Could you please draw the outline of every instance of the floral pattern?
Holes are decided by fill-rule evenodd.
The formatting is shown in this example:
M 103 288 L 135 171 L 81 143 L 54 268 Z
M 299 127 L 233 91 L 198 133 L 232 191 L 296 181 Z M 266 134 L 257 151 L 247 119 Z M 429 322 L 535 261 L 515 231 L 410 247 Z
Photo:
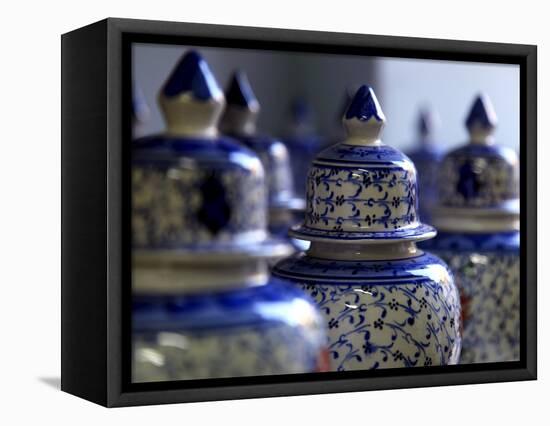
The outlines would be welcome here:
M 314 259 L 306 256 L 297 256 L 280 262 L 274 269 L 275 275 L 295 283 L 313 297 L 324 315 L 328 329 L 331 370 L 338 371 L 456 364 L 459 360 L 461 344 L 460 300 L 451 276 L 443 262 L 433 255 L 424 254 L 411 259 L 390 261 L 364 261 L 358 262 Z
M 315 164 L 310 169 L 308 176 L 307 210 L 305 224 L 308 228 L 339 231 L 361 232 L 370 231 L 370 232 L 399 230 L 418 225 L 416 176 L 414 168 L 389 167 L 353 168 L 326 166 Z
M 520 299 L 520 264 L 519 253 L 508 250 L 503 252 L 478 250 L 460 252 L 443 250 L 437 252 L 448 264 L 453 273 L 463 301 L 463 316 L 464 320 L 463 341 L 463 347 L 461 363 L 473 363 L 518 361 L 520 348 L 520 311 L 519 307 Z

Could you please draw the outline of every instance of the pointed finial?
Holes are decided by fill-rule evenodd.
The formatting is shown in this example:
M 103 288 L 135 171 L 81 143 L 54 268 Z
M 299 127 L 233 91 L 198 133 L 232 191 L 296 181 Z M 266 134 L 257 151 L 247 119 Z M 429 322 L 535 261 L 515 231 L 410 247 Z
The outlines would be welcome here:
M 256 131 L 257 118 L 260 110 L 260 105 L 253 91 L 247 76 L 245 72 L 239 70 L 234 73 L 230 81 L 230 83 L 226 91 L 226 99 L 227 105 L 220 123 L 220 127 L 223 132 L 235 136 L 248 136 L 253 135 Z
M 424 107 L 420 110 L 418 117 L 417 125 L 418 135 L 421 143 L 431 143 L 433 137 L 434 131 L 439 124 L 439 118 L 436 112 L 432 108 Z
M 159 102 L 164 113 L 169 133 L 181 136 L 204 137 L 213 137 L 217 135 L 217 125 L 225 102 L 223 93 L 218 84 L 207 63 L 197 51 L 191 50 L 182 57 L 168 78 L 159 95 Z
M 469 130 L 472 143 L 492 143 L 492 135 L 497 123 L 497 117 L 494 108 L 490 99 L 486 94 L 481 94 L 476 97 L 466 121 L 466 126 Z
M 358 90 L 352 100 L 344 116 L 343 120 L 344 126 L 348 134 L 348 138 L 344 143 L 355 145 L 371 145 L 381 143 L 380 136 L 386 120 L 385 116 L 380 106 L 373 89 L 367 85 L 363 85 Z
M 259 109 L 259 103 L 252 89 L 246 73 L 242 70 L 238 70 L 232 76 L 229 87 L 226 91 L 226 99 L 227 105 L 234 105 L 254 111 Z
M 205 101 L 223 96 L 222 92 L 217 83 L 207 63 L 198 52 L 192 50 L 183 56 L 172 72 L 165 84 L 162 91 L 163 95 L 167 97 L 172 97 L 179 96 L 190 93 L 195 99 Z

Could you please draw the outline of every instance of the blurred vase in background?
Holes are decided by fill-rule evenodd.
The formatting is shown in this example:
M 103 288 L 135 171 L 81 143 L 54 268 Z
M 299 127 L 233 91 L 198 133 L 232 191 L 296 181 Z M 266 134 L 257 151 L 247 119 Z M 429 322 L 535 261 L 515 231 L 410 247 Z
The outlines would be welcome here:
M 267 197 L 263 165 L 256 154 L 236 141 L 219 135 L 217 126 L 225 104 L 224 96 L 204 59 L 193 50 L 183 56 L 162 88 L 158 99 L 167 126 L 164 133 L 135 140 L 132 149 L 132 205 L 133 381 L 138 382 L 313 372 L 326 370 L 325 334 L 321 318 L 310 298 L 295 288 L 269 276 L 267 260 L 290 254 L 292 249 L 287 241 L 270 237 L 267 231 Z
M 399 151 L 382 143 L 380 136 L 385 123 L 385 117 L 372 89 L 362 85 L 355 95 L 346 111 L 343 122 L 348 135 L 346 140 L 322 151 L 311 164 L 307 178 L 306 214 L 304 223 L 292 230 L 291 235 L 312 242 L 307 252 L 294 255 L 279 262 L 274 268 L 274 274 L 302 288 L 312 296 L 323 314 L 328 329 L 330 366 L 332 371 L 358 370 L 457 364 L 461 347 L 460 300 L 452 276 L 442 259 L 417 249 L 416 242 L 435 237 L 435 229 L 420 222 L 417 215 L 416 172 L 412 162 Z
M 294 184 L 295 194 L 299 197 L 304 198 L 306 191 L 306 183 L 308 170 L 309 166 L 317 153 L 322 149 L 324 142 L 322 138 L 317 133 L 315 128 L 312 105 L 305 98 L 301 97 L 297 97 L 290 103 L 290 113 L 288 131 L 284 139 L 284 142 L 288 149 L 290 156 Z
M 475 100 L 466 121 L 470 137 L 469 143 L 448 153 L 444 158 L 439 173 L 439 207 L 434 211 L 433 222 L 439 232 L 436 238 L 423 246 L 439 254 L 451 267 L 461 294 L 463 323 L 463 354 L 460 363 L 499 362 L 519 360 L 520 325 L 519 234 L 519 162 L 516 154 L 513 150 L 495 144 L 493 134 L 497 119 L 489 98 L 485 95 L 480 95 Z
M 438 123 L 438 118 L 435 112 L 431 109 L 422 109 L 418 118 L 417 135 L 417 139 L 415 148 L 407 153 L 409 157 L 413 162 L 417 170 L 418 180 L 418 189 L 419 215 L 423 222 L 432 224 L 432 211 L 437 206 L 438 184 L 438 171 L 444 152 L 440 145 L 434 139 L 434 132 L 435 128 Z
M 262 135 L 257 132 L 257 121 L 260 110 L 260 106 L 247 77 L 243 71 L 237 71 L 232 77 L 226 92 L 226 107 L 220 123 L 220 129 L 227 135 L 237 140 L 255 152 L 259 157 L 264 167 L 268 196 L 269 218 L 269 229 L 271 233 L 286 238 L 290 227 L 299 221 L 299 217 L 303 215 L 305 203 L 303 199 L 295 196 L 294 191 L 293 178 L 288 150 L 283 142 L 266 135 Z M 299 244 L 299 240 L 295 240 L 293 244 Z

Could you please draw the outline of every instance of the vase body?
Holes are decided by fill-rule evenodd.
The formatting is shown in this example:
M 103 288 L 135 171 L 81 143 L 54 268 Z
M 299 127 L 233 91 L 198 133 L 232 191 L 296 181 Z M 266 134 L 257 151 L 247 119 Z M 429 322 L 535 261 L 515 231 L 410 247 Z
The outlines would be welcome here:
M 432 223 L 432 212 L 438 201 L 438 171 L 443 155 L 442 151 L 432 146 L 420 146 L 422 147 L 408 153 L 409 158 L 413 161 L 417 170 L 418 176 L 419 208 L 419 214 L 423 221 L 427 223 Z
M 236 140 L 220 135 L 218 123 L 225 102 L 223 94 L 204 60 L 197 52 L 191 51 L 184 55 L 161 90 L 159 100 L 167 126 L 165 133 L 132 141 L 132 285 L 133 381 L 141 382 L 300 373 L 324 371 L 325 337 L 323 324 L 313 302 L 300 291 L 270 278 L 268 262 L 293 252 L 289 241 L 274 237 L 268 231 L 268 194 L 263 164 L 256 153 Z
M 133 378 L 135 382 L 233 377 L 314 372 L 326 370 L 325 337 L 320 317 L 308 297 L 296 289 L 271 279 L 268 283 L 258 286 L 186 295 L 169 295 L 141 294 L 133 298 L 133 339 L 134 351 Z
M 519 231 L 493 233 L 472 233 L 442 232 L 433 240 L 425 242 L 423 246 L 440 256 L 451 268 L 460 292 L 463 326 L 463 344 L 461 363 L 467 364 L 474 363 L 518 361 L 520 348 L 520 298 Z
M 446 265 L 434 255 L 424 253 L 417 256 L 400 260 L 347 261 L 319 259 L 302 254 L 288 258 L 276 265 L 273 274 L 296 284 L 314 298 L 323 315 L 328 328 L 328 348 L 331 371 L 339 371 L 457 364 L 460 354 L 461 341 L 460 332 L 460 305 L 457 291 Z
M 447 262 L 453 273 L 461 295 L 464 330 L 461 364 L 518 361 L 520 357 L 520 310 L 519 209 L 519 162 L 515 152 L 496 143 L 493 136 L 497 121 L 495 112 L 489 98 L 482 94 L 475 99 L 466 121 L 470 139 L 467 143 L 447 153 L 441 163 L 438 175 L 439 186 L 437 207 L 434 211 L 433 224 L 439 228 L 438 236 L 433 240 L 422 243 L 422 247 L 437 253 Z
M 452 276 L 442 259 L 417 249 L 416 243 L 434 237 L 437 230 L 419 220 L 416 170 L 409 157 L 379 140 L 386 119 L 371 87 L 364 85 L 358 90 L 348 107 L 343 120 L 348 136 L 343 142 L 331 146 L 318 153 L 309 167 L 307 178 L 306 212 L 303 223 L 291 230 L 289 235 L 312 242 L 306 252 L 286 258 L 275 265 L 273 272 L 277 277 L 287 280 L 310 294 L 323 314 L 327 326 L 330 367 L 332 371 L 360 370 L 458 364 L 461 347 L 460 299 Z

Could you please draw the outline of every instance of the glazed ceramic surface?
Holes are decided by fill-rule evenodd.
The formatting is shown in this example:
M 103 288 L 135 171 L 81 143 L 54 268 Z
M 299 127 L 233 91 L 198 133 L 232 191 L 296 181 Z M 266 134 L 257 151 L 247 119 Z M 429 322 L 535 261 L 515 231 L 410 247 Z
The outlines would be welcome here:
M 311 107 L 305 99 L 297 98 L 292 102 L 290 110 L 290 126 L 289 134 L 284 138 L 284 142 L 289 151 L 293 176 L 294 188 L 295 193 L 300 197 L 305 198 L 307 174 L 311 162 L 322 147 L 324 142 L 320 136 L 316 134 L 312 124 L 312 114 Z
M 272 280 L 264 285 L 212 293 L 205 292 L 197 295 L 140 295 L 134 298 L 134 354 L 133 377 L 135 382 L 152 381 L 197 379 L 314 372 L 326 370 L 325 339 L 320 317 L 308 298 L 296 289 Z
M 434 240 L 424 243 L 423 247 L 433 251 L 446 260 L 452 270 L 461 294 L 464 326 L 462 363 L 497 362 L 519 360 L 520 322 L 519 213 L 518 185 L 519 167 L 517 156 L 511 150 L 495 145 L 492 136 L 496 123 L 496 116 L 488 98 L 482 95 L 476 99 L 466 122 L 470 135 L 470 143 L 445 155 L 440 172 L 440 203 L 434 214 L 434 224 L 442 231 Z
M 287 236 L 288 228 L 297 223 L 296 216 L 297 212 L 303 213 L 304 201 L 294 195 L 293 177 L 289 155 L 286 146 L 280 141 L 269 136 L 258 134 L 256 130 L 257 119 L 260 111 L 260 106 L 255 96 L 245 73 L 241 71 L 234 73 L 226 93 L 227 106 L 223 115 L 220 126 L 224 133 L 234 138 L 257 154 L 261 161 L 266 174 L 265 179 L 267 186 L 269 213 L 269 229 L 271 233 L 283 237 Z
M 267 233 L 268 199 L 262 162 L 252 150 L 235 140 L 218 135 L 217 124 L 224 105 L 224 97 L 206 63 L 196 52 L 189 52 L 179 63 L 161 91 L 159 101 L 167 123 L 165 134 L 134 140 L 132 155 L 132 207 L 133 379 L 140 382 L 241 376 L 248 375 L 302 373 L 326 369 L 323 359 L 326 344 L 323 324 L 312 300 L 298 290 L 269 279 L 268 261 L 292 253 L 289 242 L 273 238 Z
M 444 155 L 443 151 L 433 139 L 433 129 L 437 120 L 433 111 L 427 110 L 422 110 L 418 122 L 418 136 L 417 147 L 408 153 L 409 158 L 413 161 L 418 173 L 419 201 L 419 212 L 420 216 L 425 223 L 432 223 L 432 213 L 434 208 L 438 202 L 438 175 L 440 164 Z
M 330 369 L 336 371 L 454 364 L 458 362 L 461 345 L 460 301 L 453 279 L 442 259 L 417 249 L 415 242 L 431 238 L 436 234 L 433 228 L 420 222 L 418 217 L 416 171 L 411 161 L 399 151 L 383 144 L 379 138 L 385 118 L 372 89 L 363 85 L 354 97 L 344 117 L 344 122 L 349 136 L 344 143 L 329 147 L 318 155 L 309 168 L 307 186 L 307 205 L 304 223 L 290 231 L 294 237 L 311 241 L 311 246 L 305 254 L 296 255 L 279 262 L 274 269 L 275 275 L 294 283 L 314 297 L 324 316 L 328 328 Z
M 300 255 L 285 260 L 276 265 L 275 274 L 290 279 L 311 295 L 316 301 L 327 321 L 329 337 L 329 357 L 333 371 L 457 364 L 460 353 L 460 324 L 458 296 L 452 278 L 443 262 L 431 254 L 424 253 L 409 259 L 377 261 L 344 261 L 321 259 Z
M 449 266 L 454 273 L 456 283 L 460 291 L 463 322 L 463 344 L 461 363 L 500 362 L 519 360 L 520 319 L 519 232 L 513 231 L 487 234 L 440 233 L 435 239 L 426 243 L 427 248 L 438 254 Z

